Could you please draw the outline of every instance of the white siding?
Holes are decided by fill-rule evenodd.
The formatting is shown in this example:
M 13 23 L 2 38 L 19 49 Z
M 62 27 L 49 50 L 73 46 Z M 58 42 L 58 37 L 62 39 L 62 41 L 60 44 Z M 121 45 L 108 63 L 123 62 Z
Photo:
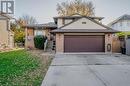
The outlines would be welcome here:
M 79 21 L 74 22 L 71 24 L 62 28 L 63 29 L 107 29 L 102 26 L 98 24 L 93 22 L 90 20 L 86 18 L 82 18 L 78 20 Z M 86 24 L 82 24 L 82 22 L 86 22 Z
M 58 19 L 58 24 L 57 22 L 58 28 L 62 26 L 63 26 L 62 21 L 62 19 Z
M 66 19 L 65 22 L 65 24 L 67 24 L 73 21 L 71 20 L 73 19 Z
M 111 26 L 113 29 L 121 31 L 130 31 L 130 20 L 122 20 L 124 21 L 119 21 Z M 122 25 L 119 24 L 123 23 L 122 24 Z
M 62 19 L 58 19 L 58 28 L 59 28 L 63 26 L 64 26 L 62 22 L 64 21 Z M 63 23 L 67 24 L 73 21 L 71 20 L 73 19 L 66 19 L 64 20 L 65 22 Z

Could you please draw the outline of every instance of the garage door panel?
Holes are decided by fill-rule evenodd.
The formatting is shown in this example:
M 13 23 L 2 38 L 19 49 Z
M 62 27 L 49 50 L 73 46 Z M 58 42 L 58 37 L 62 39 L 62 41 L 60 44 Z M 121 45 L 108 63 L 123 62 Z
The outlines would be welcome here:
M 64 43 L 65 41 L 64 46 L 64 51 L 67 52 L 104 52 L 104 36 L 65 36 L 65 38 Z

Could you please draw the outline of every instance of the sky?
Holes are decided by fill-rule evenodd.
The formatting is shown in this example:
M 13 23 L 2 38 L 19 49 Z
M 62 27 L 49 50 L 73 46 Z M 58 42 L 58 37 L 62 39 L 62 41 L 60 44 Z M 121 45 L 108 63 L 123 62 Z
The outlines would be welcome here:
M 39 24 L 50 22 L 53 22 L 53 18 L 54 16 L 58 16 L 56 9 L 57 2 L 58 3 L 62 3 L 60 2 L 68 1 L 66 0 L 15 0 L 15 12 L 14 16 L 17 18 L 21 17 L 20 16 L 28 14 L 28 15 L 33 16 L 36 18 Z M 108 24 L 109 23 L 115 19 L 125 14 L 130 14 L 130 0 L 90 0 L 88 1 L 92 1 L 94 5 L 95 9 L 95 16 L 101 17 L 105 17 L 104 18 L 102 22 L 105 24 Z M 84 0 L 87 1 L 89 0 Z M 68 0 L 69 1 L 71 0 Z

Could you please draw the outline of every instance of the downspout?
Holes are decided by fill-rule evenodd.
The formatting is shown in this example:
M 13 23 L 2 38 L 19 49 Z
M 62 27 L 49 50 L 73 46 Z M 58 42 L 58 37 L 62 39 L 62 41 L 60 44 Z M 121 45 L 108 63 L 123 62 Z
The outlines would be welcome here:
M 11 47 L 10 42 L 10 31 L 9 29 L 10 27 L 8 18 L 6 21 L 7 23 L 6 28 L 7 26 L 8 36 L 8 47 L 10 48 Z

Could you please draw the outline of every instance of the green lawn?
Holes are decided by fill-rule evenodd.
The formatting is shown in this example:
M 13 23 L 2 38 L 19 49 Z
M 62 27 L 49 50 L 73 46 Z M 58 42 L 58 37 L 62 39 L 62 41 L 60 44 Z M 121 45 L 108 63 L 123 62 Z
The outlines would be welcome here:
M 49 65 L 51 61 L 51 59 L 49 59 L 44 63 L 41 61 L 39 57 L 32 55 L 31 54 L 31 53 L 24 51 L 26 50 L 21 50 L 19 51 L 15 51 L 3 53 L 0 53 L 0 86 L 40 86 L 41 83 Z

